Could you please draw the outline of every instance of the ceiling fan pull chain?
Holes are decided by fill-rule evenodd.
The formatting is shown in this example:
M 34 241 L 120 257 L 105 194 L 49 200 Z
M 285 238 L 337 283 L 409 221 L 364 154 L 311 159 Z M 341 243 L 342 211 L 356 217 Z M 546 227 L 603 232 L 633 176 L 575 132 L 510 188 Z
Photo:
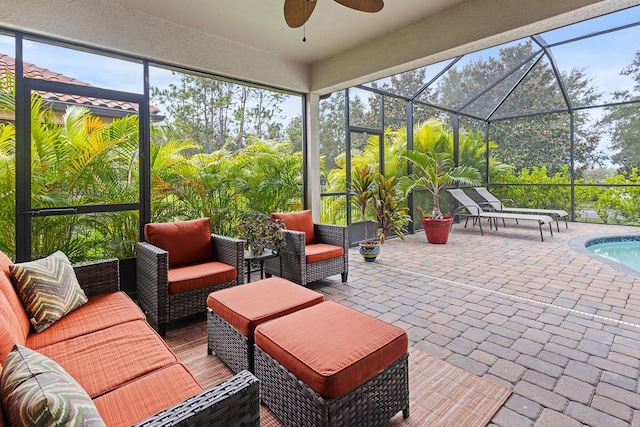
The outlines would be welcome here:
M 304 24 L 303 27 L 303 40 L 301 41 L 306 42 L 306 24 Z

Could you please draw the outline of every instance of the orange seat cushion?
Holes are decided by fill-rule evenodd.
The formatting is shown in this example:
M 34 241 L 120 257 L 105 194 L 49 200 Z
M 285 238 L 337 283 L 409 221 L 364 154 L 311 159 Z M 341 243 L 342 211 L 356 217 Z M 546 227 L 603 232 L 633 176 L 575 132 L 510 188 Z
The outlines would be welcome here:
M 76 380 L 92 398 L 108 392 L 129 381 L 134 380 L 155 370 L 176 363 L 177 359 L 158 334 L 154 333 L 148 323 L 142 319 L 114 326 L 72 339 L 43 347 L 37 350 L 42 354 L 54 360 Z
M 168 279 L 169 283 L 168 288 L 169 294 L 175 294 L 231 281 L 236 280 L 238 272 L 236 268 L 227 264 L 215 261 L 211 261 L 195 265 L 173 267 L 168 270 Z
M 256 344 L 289 371 L 321 395 L 327 398 L 339 397 L 353 390 L 378 374 L 398 359 L 408 351 L 408 338 L 404 330 L 368 315 L 332 301 L 326 301 L 321 303 L 262 324 L 256 328 L 254 336 Z
M 202 388 L 187 369 L 183 365 L 178 363 L 152 372 L 131 382 L 125 384 L 112 391 L 94 399 L 94 403 L 106 425 L 112 427 L 127 427 L 140 422 L 161 411 L 170 408 L 188 398 L 202 392 Z
M 279 213 L 272 213 L 271 216 L 274 219 L 279 219 L 284 222 L 286 229 L 303 232 L 305 233 L 305 240 L 306 244 L 315 243 L 315 235 L 311 209 L 297 212 Z
M 135 303 L 123 291 L 91 296 L 87 303 L 65 316 L 41 333 L 29 335 L 26 340 L 26 346 L 36 350 L 42 347 L 74 338 L 134 320 L 146 320 L 145 315 Z
M 211 241 L 210 221 L 207 217 L 193 220 L 173 222 L 169 223 L 149 223 L 145 225 L 144 230 L 145 238 L 147 242 L 164 250 L 169 253 L 168 259 L 169 267 L 188 264 L 193 264 L 213 260 L 213 249 Z
M 314 244 L 310 244 L 305 246 L 305 251 L 306 263 L 309 264 L 328 260 L 341 257 L 344 255 L 344 248 L 339 246 L 332 245 L 320 243 L 316 243 Z
M 260 324 L 267 321 L 302 309 L 322 302 L 325 298 L 321 294 L 282 278 L 272 277 L 258 281 L 217 291 L 210 293 L 207 299 L 207 304 L 210 309 L 244 335 L 248 337 L 253 337 L 254 330 Z

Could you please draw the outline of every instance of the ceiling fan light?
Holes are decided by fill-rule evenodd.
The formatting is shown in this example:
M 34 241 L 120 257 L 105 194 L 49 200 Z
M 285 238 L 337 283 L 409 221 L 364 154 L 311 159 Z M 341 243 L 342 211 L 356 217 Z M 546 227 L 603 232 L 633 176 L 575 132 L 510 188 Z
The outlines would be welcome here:
M 285 0 L 284 7 L 284 15 L 287 25 L 292 28 L 297 28 L 304 25 L 311 15 L 317 3 L 315 0 Z

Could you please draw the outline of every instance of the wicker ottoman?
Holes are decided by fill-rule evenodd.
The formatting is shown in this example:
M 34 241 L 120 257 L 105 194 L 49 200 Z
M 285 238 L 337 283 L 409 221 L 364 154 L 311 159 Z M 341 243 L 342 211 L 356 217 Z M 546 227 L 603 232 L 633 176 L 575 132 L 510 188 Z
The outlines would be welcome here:
M 376 426 L 388 422 L 397 412 L 402 411 L 405 419 L 409 414 L 408 361 L 408 339 L 405 331 L 373 317 L 332 301 L 327 301 L 260 325 L 255 329 L 255 374 L 261 382 L 261 399 L 286 426 Z
M 282 278 L 275 277 L 265 279 L 213 292 L 207 297 L 207 317 L 208 353 L 212 355 L 213 351 L 236 373 L 246 369 L 253 371 L 253 356 L 254 330 L 259 324 L 319 303 L 324 300 L 323 295 Z

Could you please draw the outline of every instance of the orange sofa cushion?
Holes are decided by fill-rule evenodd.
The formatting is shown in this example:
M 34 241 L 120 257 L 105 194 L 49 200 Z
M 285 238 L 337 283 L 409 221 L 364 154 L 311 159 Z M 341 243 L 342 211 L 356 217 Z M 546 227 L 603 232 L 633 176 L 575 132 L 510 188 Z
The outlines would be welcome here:
M 2 409 L 2 405 L 0 405 L 0 427 L 5 427 L 3 410 Z M 2 364 L 0 364 L 0 379 L 2 376 Z M 3 362 L 4 364 L 4 361 Z
M 142 421 L 155 414 L 171 407 L 190 397 L 202 392 L 202 388 L 186 368 L 182 364 L 178 363 L 156 371 L 125 384 L 112 391 L 94 399 L 94 403 L 106 424 L 111 427 L 127 427 Z
M 1 291 L 0 294 L 0 364 L 4 364 L 5 360 L 16 344 L 24 346 L 26 339 L 21 330 L 19 323 L 11 305 Z
M 316 244 L 305 245 L 305 251 L 306 263 L 309 264 L 328 260 L 341 257 L 344 255 L 344 248 L 339 246 L 332 245 L 320 243 L 314 243 Z
M 144 230 L 145 238 L 147 242 L 164 250 L 169 253 L 168 259 L 169 267 L 188 264 L 193 264 L 213 260 L 213 249 L 211 241 L 210 221 L 208 217 L 199 219 L 166 223 L 149 223 L 145 225 Z
M 315 238 L 314 227 L 311 210 L 304 210 L 299 212 L 277 213 L 272 213 L 271 216 L 274 219 L 279 219 L 284 222 L 286 229 L 303 232 L 305 233 L 305 244 L 315 243 Z
M 9 266 L 13 264 L 10 258 L 5 254 L 0 251 L 0 291 L 6 299 L 15 317 L 12 321 L 12 328 L 16 328 L 16 334 L 22 335 L 24 340 L 30 332 L 30 323 L 26 312 L 19 297 L 14 288 L 11 278 Z M 5 361 L 3 357 L 1 361 Z
M 168 288 L 169 294 L 175 294 L 235 280 L 238 273 L 235 267 L 216 261 L 212 261 L 194 265 L 174 267 L 168 270 L 168 279 L 169 283 Z
M 326 301 L 321 303 L 259 325 L 254 332 L 255 343 L 284 367 L 318 393 L 327 398 L 339 397 L 353 390 L 378 374 L 408 351 L 408 338 L 404 330 L 368 315 L 332 301 Z
M 26 346 L 30 348 L 35 349 L 94 332 L 119 324 L 135 320 L 146 320 L 145 315 L 135 303 L 123 291 L 98 295 L 89 298 L 88 302 L 61 319 L 43 332 L 29 335 L 26 340 Z
M 219 316 L 244 335 L 248 337 L 253 337 L 254 330 L 260 324 L 267 321 L 322 302 L 325 298 L 321 294 L 282 278 L 272 277 L 255 282 L 220 290 L 210 293 L 207 299 L 207 305 Z
M 146 321 L 137 320 L 118 325 L 38 349 L 40 353 L 54 360 L 74 378 L 78 381 L 91 398 L 93 398 L 110 391 L 127 382 L 133 380 L 155 370 L 178 362 L 176 357 L 157 334 L 152 332 Z

